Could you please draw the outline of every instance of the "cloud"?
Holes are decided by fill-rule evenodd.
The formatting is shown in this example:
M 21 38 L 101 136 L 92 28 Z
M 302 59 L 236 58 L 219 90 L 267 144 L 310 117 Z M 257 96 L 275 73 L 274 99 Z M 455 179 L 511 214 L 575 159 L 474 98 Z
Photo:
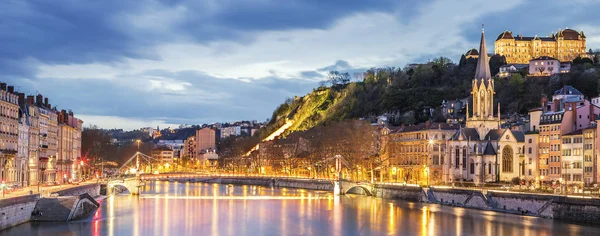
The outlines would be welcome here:
M 245 119 L 263 119 L 269 117 L 274 108 L 288 97 L 307 94 L 329 70 L 354 73 L 373 67 L 389 66 L 402 67 L 409 63 L 424 61 L 444 55 L 456 61 L 469 48 L 478 47 L 480 23 L 484 23 L 490 53 L 497 33 L 506 29 L 530 35 L 551 33 L 565 24 L 585 28 L 589 46 L 600 47 L 600 30 L 592 25 L 594 14 L 586 14 L 596 2 L 568 4 L 559 1 L 542 4 L 517 0 L 509 0 L 497 5 L 475 0 L 466 1 L 316 0 L 210 0 L 203 1 L 149 0 L 135 2 L 109 0 L 96 2 L 76 2 L 46 3 L 42 1 L 0 1 L 0 30 L 10 33 L 0 34 L 0 62 L 1 80 L 17 85 L 19 90 L 31 93 L 39 92 L 50 97 L 52 103 L 90 117 L 115 117 L 142 122 L 186 123 L 190 124 Z M 547 12 L 553 12 L 553 17 L 546 17 Z

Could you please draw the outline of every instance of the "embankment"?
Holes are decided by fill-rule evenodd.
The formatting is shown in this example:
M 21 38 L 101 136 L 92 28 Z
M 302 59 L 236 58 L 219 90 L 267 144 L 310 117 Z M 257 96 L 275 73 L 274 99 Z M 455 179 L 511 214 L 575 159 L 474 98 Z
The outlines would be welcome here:
M 75 187 L 51 193 L 51 197 L 41 198 L 39 194 L 28 195 L 4 199 L 0 200 L 0 231 L 29 221 L 63 221 L 79 219 L 87 216 L 95 211 L 100 204 L 92 198 L 100 195 L 100 184 L 90 184 Z

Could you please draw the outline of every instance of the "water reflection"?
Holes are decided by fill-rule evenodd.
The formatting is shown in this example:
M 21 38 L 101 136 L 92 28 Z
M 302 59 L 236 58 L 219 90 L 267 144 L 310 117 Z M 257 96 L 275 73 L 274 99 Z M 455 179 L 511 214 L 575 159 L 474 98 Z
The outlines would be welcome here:
M 140 197 L 123 195 L 112 196 L 102 201 L 102 206 L 94 215 L 82 221 L 66 223 L 27 223 L 2 232 L 1 235 L 203 235 L 525 235 L 578 235 L 597 234 L 600 228 L 572 224 L 544 219 L 491 212 L 409 202 L 385 200 L 371 197 L 351 195 L 336 198 L 328 192 L 291 189 L 279 189 L 255 186 L 240 186 L 193 183 L 149 182 Z

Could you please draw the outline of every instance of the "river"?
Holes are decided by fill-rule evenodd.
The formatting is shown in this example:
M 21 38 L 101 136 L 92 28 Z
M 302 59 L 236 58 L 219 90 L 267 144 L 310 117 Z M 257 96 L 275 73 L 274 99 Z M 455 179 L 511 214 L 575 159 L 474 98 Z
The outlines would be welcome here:
M 240 186 L 199 183 L 148 182 L 139 196 L 121 195 L 110 196 L 101 202 L 101 206 L 93 216 L 81 221 L 60 223 L 27 223 L 0 232 L 2 236 L 45 235 L 141 235 L 173 235 L 177 236 L 192 235 L 393 235 L 600 235 L 600 227 L 572 224 L 555 220 L 446 206 L 383 199 L 365 196 L 351 195 L 336 197 L 328 192 L 253 186 Z

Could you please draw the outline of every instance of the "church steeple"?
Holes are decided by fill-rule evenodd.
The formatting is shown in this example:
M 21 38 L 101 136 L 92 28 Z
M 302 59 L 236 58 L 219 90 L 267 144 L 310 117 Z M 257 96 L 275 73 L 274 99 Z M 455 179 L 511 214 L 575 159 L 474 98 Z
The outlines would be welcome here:
M 481 39 L 480 43 L 479 54 L 476 70 L 475 77 L 475 79 L 484 80 L 490 79 L 492 77 L 490 72 L 488 55 L 487 54 L 485 38 L 483 24 L 482 27 Z
M 480 40 L 479 54 L 475 76 L 472 82 L 472 116 L 467 118 L 467 127 L 477 128 L 481 135 L 485 135 L 489 130 L 498 128 L 498 119 L 494 115 L 494 81 L 490 72 L 489 59 L 487 54 L 484 30 L 482 24 L 481 42 Z

